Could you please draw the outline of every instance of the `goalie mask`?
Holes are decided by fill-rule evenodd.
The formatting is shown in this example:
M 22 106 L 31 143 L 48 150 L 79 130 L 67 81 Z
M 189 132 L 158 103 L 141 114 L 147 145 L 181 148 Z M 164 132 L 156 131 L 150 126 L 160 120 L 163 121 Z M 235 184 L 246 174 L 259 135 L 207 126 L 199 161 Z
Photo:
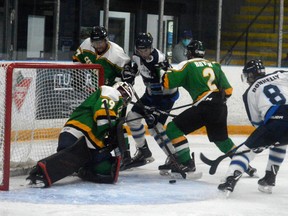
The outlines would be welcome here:
M 119 91 L 123 98 L 125 104 L 128 105 L 128 103 L 130 103 L 132 99 L 133 95 L 133 90 L 130 84 L 129 84 L 125 82 L 118 82 L 114 84 L 113 87 Z
M 254 81 L 260 77 L 266 76 L 265 75 L 265 68 L 261 60 L 249 60 L 251 61 L 247 62 L 243 69 L 243 73 L 241 77 L 242 79 L 242 81 L 246 81 L 249 85 L 251 85 L 255 82 Z
M 187 58 L 190 59 L 191 59 L 196 57 L 203 58 L 205 54 L 205 50 L 204 46 L 202 42 L 197 40 L 194 40 L 190 42 L 187 47 Z

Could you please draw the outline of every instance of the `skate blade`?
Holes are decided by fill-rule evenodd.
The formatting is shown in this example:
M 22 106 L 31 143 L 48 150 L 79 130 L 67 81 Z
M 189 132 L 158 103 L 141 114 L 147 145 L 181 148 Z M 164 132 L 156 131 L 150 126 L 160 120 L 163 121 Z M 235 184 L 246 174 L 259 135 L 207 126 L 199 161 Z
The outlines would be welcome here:
M 258 185 L 258 190 L 261 192 L 268 194 L 272 194 L 272 190 L 273 186 L 266 186 Z
M 187 172 L 186 175 L 186 179 L 190 179 L 195 180 L 202 178 L 203 174 L 202 172 Z
M 189 180 L 196 180 L 202 178 L 203 173 L 201 172 L 185 172 L 186 176 L 186 179 Z M 175 178 L 182 179 L 183 179 L 182 175 L 179 173 L 172 173 L 171 176 Z
M 231 194 L 231 191 L 230 190 L 226 190 L 225 195 L 226 198 L 229 198 Z
M 148 157 L 150 158 L 146 158 L 146 164 L 151 163 L 155 160 L 153 157 Z
M 231 190 L 223 189 L 225 190 L 220 190 L 218 189 L 220 194 L 224 196 L 224 198 L 229 198 L 232 192 Z
M 159 174 L 162 176 L 170 176 L 171 174 L 169 171 L 171 170 L 159 170 Z
M 159 173 L 162 176 L 168 176 L 172 178 L 173 179 L 183 179 L 182 175 L 179 173 L 173 172 L 173 173 L 168 170 L 160 170 Z M 191 180 L 196 180 L 202 178 L 203 174 L 202 172 L 186 172 L 188 173 L 184 173 L 186 174 L 186 178 L 184 179 Z
M 34 182 L 30 180 L 27 180 L 27 186 L 33 188 L 45 188 L 46 186 L 44 182 L 37 180 Z

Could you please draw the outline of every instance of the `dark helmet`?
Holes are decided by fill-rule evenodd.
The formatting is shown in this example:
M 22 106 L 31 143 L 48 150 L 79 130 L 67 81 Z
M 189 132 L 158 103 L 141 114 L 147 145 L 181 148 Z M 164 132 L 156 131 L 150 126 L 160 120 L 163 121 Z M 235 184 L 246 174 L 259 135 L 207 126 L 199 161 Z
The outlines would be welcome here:
M 94 26 L 92 29 L 90 36 L 90 37 L 93 42 L 94 39 L 94 41 L 106 39 L 108 34 L 107 31 L 104 27 L 100 26 Z
M 136 38 L 136 49 L 139 49 L 152 48 L 153 39 L 150 33 L 139 33 Z
M 203 58 L 205 54 L 205 50 L 204 46 L 202 42 L 197 40 L 194 40 L 190 42 L 187 46 L 187 55 L 188 59 L 192 58 L 193 57 L 198 57 Z
M 265 76 L 265 68 L 261 60 L 254 59 L 256 60 L 251 60 L 248 62 L 246 64 L 243 69 L 242 80 L 242 81 L 246 80 L 246 81 L 249 85 L 253 84 L 256 79 L 260 77 Z

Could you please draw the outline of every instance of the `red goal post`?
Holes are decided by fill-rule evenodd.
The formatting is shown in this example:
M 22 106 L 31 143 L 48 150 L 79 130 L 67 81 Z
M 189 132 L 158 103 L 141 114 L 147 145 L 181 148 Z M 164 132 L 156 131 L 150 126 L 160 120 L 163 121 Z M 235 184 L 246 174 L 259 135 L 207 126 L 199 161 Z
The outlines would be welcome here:
M 16 175 L 27 174 L 28 170 L 39 160 L 56 152 L 58 135 L 65 122 L 73 110 L 93 92 L 100 86 L 104 84 L 104 70 L 101 65 L 95 64 L 59 63 L 51 62 L 47 63 L 37 62 L 18 62 L 16 63 L 0 63 L 0 169 L 0 190 L 9 190 L 9 179 L 11 175 Z

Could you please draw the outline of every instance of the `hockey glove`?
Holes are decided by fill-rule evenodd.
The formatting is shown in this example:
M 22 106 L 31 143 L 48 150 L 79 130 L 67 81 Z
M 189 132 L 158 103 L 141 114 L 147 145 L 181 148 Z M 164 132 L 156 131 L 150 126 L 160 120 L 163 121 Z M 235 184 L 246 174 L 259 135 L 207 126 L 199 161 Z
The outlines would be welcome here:
M 125 65 L 123 70 L 122 73 L 122 81 L 126 82 L 132 85 L 134 85 L 135 75 L 136 77 L 137 69 L 135 67 L 131 67 L 131 66 L 127 64 L 128 65 Z

